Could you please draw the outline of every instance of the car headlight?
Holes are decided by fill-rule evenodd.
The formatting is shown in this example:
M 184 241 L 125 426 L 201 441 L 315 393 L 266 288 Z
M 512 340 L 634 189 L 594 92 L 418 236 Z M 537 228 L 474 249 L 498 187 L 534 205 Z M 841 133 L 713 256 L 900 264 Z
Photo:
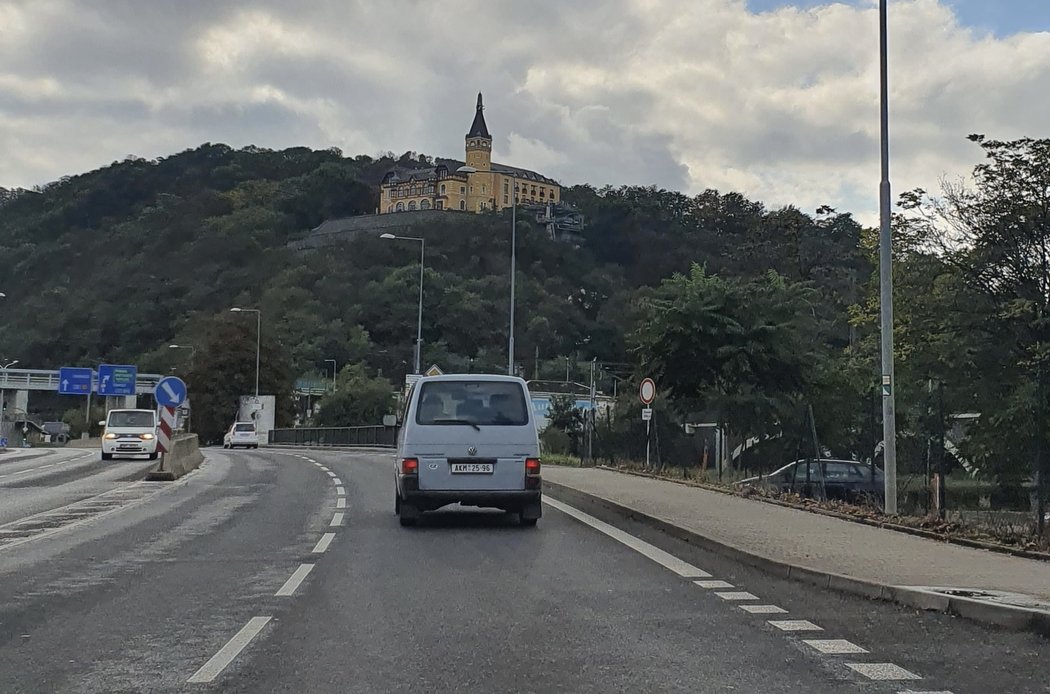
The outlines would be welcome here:
M 105 439 L 110 440 L 114 440 L 118 438 L 118 435 L 114 433 L 106 433 L 104 436 Z
M 154 434 L 150 433 L 145 433 L 140 435 L 141 440 L 151 440 L 155 438 Z

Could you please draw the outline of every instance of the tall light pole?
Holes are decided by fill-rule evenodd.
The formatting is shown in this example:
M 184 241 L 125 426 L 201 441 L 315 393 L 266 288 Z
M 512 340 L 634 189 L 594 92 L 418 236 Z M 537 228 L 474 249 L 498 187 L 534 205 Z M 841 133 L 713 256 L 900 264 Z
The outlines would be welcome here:
M 257 309 L 250 309 L 235 307 L 230 309 L 231 312 L 242 313 L 255 313 L 257 316 L 257 338 L 256 361 L 255 390 L 255 396 L 256 404 L 258 404 L 259 392 L 260 353 L 261 339 L 261 310 Z
M 514 376 L 515 339 L 514 335 L 515 325 L 515 298 L 516 276 L 516 220 L 517 194 L 517 183 L 515 180 L 512 192 L 512 219 L 511 229 L 512 233 L 511 246 L 510 287 L 509 326 L 508 355 L 508 375 Z
M 411 237 L 399 236 L 389 233 L 380 234 L 380 239 L 393 240 L 403 240 L 419 242 L 420 244 L 419 281 L 419 296 L 417 326 L 417 335 L 415 348 L 414 369 L 415 374 L 421 374 L 421 353 L 422 337 L 421 333 L 422 323 L 423 299 L 424 268 L 425 250 L 425 240 L 420 237 Z
M 335 359 L 326 359 L 324 363 L 331 363 L 333 370 L 332 374 L 333 392 L 335 392 L 336 388 L 337 363 Z
M 896 451 L 893 334 L 892 249 L 891 228 L 891 189 L 889 177 L 888 59 L 888 0 L 880 0 L 880 91 L 881 147 L 880 222 L 880 280 L 882 391 L 884 447 L 884 512 L 888 515 L 897 514 Z
M 5 389 L 3 385 L 0 385 L 0 429 L 2 429 L 2 423 L 5 410 L 4 405 Z M 6 370 L 18 363 L 19 363 L 19 360 L 13 360 L 5 364 L 0 364 L 0 369 L 4 372 L 3 376 L 5 383 L 7 378 Z M 0 436 L 2 436 L 2 431 L 0 431 Z

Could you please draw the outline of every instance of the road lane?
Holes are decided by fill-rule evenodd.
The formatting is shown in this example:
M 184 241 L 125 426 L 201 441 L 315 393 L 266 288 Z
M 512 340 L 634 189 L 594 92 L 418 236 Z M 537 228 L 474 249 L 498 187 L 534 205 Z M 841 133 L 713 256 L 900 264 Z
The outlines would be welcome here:
M 145 504 L 77 529 L 0 552 L 0 672 L 4 673 L 2 692 L 133 692 L 194 691 L 188 680 L 262 608 L 276 619 L 292 607 L 294 599 L 277 595 L 330 523 L 335 496 L 327 477 L 310 465 L 261 451 L 229 453 L 208 451 L 206 464 Z M 299 592 L 312 580 L 307 575 Z

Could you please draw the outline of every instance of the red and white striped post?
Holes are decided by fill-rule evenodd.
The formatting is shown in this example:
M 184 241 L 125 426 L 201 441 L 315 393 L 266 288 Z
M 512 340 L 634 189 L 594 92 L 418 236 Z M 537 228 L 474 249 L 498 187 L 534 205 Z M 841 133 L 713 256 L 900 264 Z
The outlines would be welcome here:
M 172 433 L 176 426 L 176 408 L 170 407 L 162 407 L 160 410 L 160 424 L 158 430 L 158 450 L 162 455 L 161 461 L 159 469 L 163 469 L 163 457 L 171 448 L 171 441 Z

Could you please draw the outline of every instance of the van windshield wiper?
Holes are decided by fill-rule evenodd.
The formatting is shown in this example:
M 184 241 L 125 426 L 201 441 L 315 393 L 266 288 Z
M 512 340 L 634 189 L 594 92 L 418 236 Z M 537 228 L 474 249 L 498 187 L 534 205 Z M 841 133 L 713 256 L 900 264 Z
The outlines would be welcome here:
M 431 421 L 435 424 L 462 424 L 472 426 L 476 431 L 481 431 L 480 426 L 475 422 L 470 420 L 450 418 L 451 419 L 435 419 Z

